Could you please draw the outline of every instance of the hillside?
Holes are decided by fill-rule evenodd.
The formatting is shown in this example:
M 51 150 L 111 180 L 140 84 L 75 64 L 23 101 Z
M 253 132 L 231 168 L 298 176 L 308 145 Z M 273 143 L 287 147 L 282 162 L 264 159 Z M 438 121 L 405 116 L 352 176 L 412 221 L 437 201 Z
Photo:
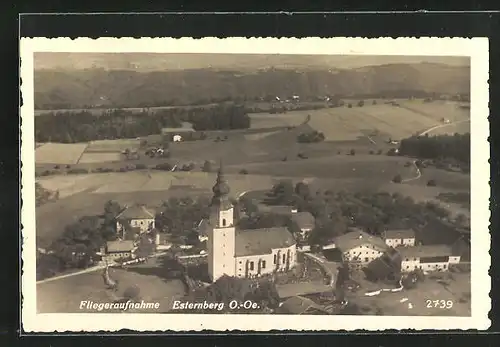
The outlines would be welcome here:
M 34 82 L 35 90 L 35 109 L 46 109 L 93 107 L 136 107 L 199 104 L 228 99 L 240 98 L 251 100 L 262 97 L 274 98 L 274 96 L 287 97 L 293 94 L 298 94 L 304 99 L 313 99 L 319 96 L 332 95 L 343 97 L 361 97 L 365 96 L 393 98 L 397 97 L 420 96 L 431 94 L 469 94 L 470 76 L 470 67 L 428 63 L 390 64 L 349 69 L 284 69 L 270 68 L 265 70 L 241 71 L 229 71 L 209 69 L 154 71 L 120 70 L 106 70 L 102 68 L 74 70 L 36 70 Z

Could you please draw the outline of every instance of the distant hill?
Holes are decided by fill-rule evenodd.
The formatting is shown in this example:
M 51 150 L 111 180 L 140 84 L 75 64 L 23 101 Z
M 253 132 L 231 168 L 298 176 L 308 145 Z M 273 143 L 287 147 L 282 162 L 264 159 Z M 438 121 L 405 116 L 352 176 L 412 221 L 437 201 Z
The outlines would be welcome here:
M 79 108 L 84 107 L 132 107 L 163 106 L 211 102 L 215 100 L 241 98 L 252 100 L 261 97 L 288 97 L 294 94 L 304 99 L 327 95 L 334 95 L 342 97 L 372 95 L 379 97 L 394 97 L 398 93 L 409 95 L 423 93 L 450 94 L 469 94 L 470 70 L 468 66 L 449 65 L 434 63 L 417 63 L 413 64 L 389 64 L 347 69 L 308 68 L 310 69 L 272 68 L 252 70 L 224 70 L 211 68 L 180 70 L 154 71 L 138 71 L 134 69 L 111 70 L 102 68 L 82 69 L 47 69 L 35 70 L 35 109 Z

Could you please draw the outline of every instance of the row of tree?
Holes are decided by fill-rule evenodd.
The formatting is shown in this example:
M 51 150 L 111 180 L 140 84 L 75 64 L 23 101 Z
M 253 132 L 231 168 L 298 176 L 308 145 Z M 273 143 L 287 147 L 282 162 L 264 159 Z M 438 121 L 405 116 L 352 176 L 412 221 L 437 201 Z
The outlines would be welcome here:
M 193 128 L 198 131 L 209 130 L 245 129 L 250 127 L 250 119 L 244 108 L 239 106 L 223 104 L 205 108 L 181 108 L 163 109 L 152 112 L 145 110 L 138 112 L 120 109 L 108 110 L 98 114 L 88 111 L 75 111 L 51 112 L 35 116 L 35 136 L 36 142 L 59 142 L 66 143 L 85 142 L 95 140 L 128 138 L 132 138 L 161 133 L 163 128 L 178 128 L 182 126 L 182 122 L 189 122 L 193 124 Z
M 420 158 L 431 159 L 451 159 L 470 165 L 470 133 L 463 134 L 446 135 L 430 136 L 413 136 L 401 141 L 399 150 L 399 154 Z
M 404 228 L 421 226 L 430 220 L 448 218 L 450 212 L 433 202 L 417 203 L 410 197 L 404 197 L 397 193 L 391 194 L 383 192 L 377 193 L 356 193 L 324 191 L 313 192 L 307 184 L 300 182 L 295 185 L 290 181 L 281 181 L 272 188 L 264 202 L 271 205 L 285 205 L 294 206 L 300 211 L 309 211 L 316 219 L 316 226 L 310 236 L 309 243 L 314 244 L 320 244 L 328 241 L 335 237 L 344 234 L 351 227 L 358 227 L 373 235 L 380 235 L 385 228 Z
M 117 239 L 115 219 L 117 215 L 121 212 L 122 208 L 119 204 L 113 201 L 109 201 L 105 204 L 103 213 L 98 216 L 84 216 L 74 223 L 67 225 L 64 230 L 63 234 L 48 247 L 49 253 L 37 253 L 37 279 L 41 279 L 52 276 L 67 269 L 85 268 L 93 264 L 97 258 L 96 253 L 108 241 Z

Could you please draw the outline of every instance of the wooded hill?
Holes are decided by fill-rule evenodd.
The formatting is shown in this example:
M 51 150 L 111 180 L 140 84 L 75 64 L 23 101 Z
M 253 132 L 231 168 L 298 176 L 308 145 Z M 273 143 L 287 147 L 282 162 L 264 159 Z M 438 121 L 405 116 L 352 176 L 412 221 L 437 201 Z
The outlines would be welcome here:
M 299 95 L 302 100 L 314 100 L 325 96 L 371 98 L 397 98 L 437 96 L 443 94 L 468 96 L 470 88 L 470 69 L 466 66 L 454 66 L 430 63 L 417 63 L 415 64 L 391 64 L 349 69 L 276 69 L 272 68 L 252 71 L 229 71 L 210 69 L 176 70 L 162 71 L 108 70 L 101 68 L 73 70 L 36 70 L 34 79 L 35 93 L 35 109 L 50 109 L 104 107 L 145 107 L 202 104 L 229 100 L 238 101 L 267 99 L 271 100 L 277 96 L 284 98 Z

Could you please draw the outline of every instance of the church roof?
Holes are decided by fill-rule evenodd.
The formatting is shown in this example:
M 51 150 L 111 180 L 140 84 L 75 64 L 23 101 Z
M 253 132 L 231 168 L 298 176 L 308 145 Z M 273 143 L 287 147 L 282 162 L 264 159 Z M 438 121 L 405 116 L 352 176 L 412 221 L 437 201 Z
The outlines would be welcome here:
M 245 230 L 237 230 L 235 238 L 235 256 L 237 257 L 264 254 L 271 254 L 272 249 L 287 248 L 297 243 L 286 227 L 272 227 L 274 228 L 269 228 Z

